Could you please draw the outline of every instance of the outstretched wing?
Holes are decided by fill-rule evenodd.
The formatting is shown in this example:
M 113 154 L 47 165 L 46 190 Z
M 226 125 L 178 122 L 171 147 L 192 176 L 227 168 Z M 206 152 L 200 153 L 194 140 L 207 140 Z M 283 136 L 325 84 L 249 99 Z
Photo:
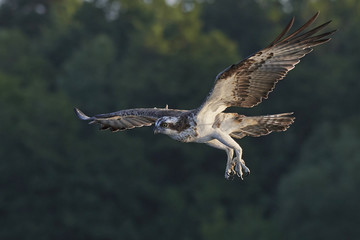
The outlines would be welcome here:
M 87 121 L 90 121 L 89 124 L 93 124 L 96 123 L 100 124 L 100 130 L 110 129 L 112 131 L 121 131 L 137 127 L 150 126 L 155 123 L 158 118 L 165 116 L 178 116 L 187 111 L 185 110 L 181 110 L 162 108 L 147 108 L 129 109 L 111 113 L 101 114 L 90 117 L 86 115 L 81 111 L 76 108 L 74 110 L 79 119 Z
M 205 119 L 211 119 L 228 107 L 235 106 L 249 108 L 259 104 L 263 98 L 267 98 L 269 93 L 274 89 L 276 83 L 284 77 L 299 62 L 301 58 L 312 51 L 312 47 L 330 41 L 327 37 L 335 31 L 331 31 L 322 34 L 314 35 L 332 21 L 327 22 L 317 27 L 306 32 L 304 31 L 309 25 L 313 23 L 319 14 L 318 12 L 300 28 L 293 33 L 285 37 L 285 34 L 289 31 L 293 24 L 295 18 L 293 18 L 279 36 L 267 47 L 244 60 L 227 68 L 216 77 L 215 84 L 207 99 L 198 110 L 198 117 Z

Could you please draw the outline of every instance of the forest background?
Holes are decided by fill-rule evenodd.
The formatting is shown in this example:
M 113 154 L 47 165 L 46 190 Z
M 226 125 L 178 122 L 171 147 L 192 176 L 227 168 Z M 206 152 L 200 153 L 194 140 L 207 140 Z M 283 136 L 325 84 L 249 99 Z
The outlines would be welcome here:
M 182 1 L 140 0 L 1 0 L 0 5 L 0 239 L 262 239 L 357 239 L 360 234 L 360 114 L 359 110 L 360 70 L 360 0 L 314 0 L 310 1 L 280 0 L 191 0 Z M 90 115 L 138 107 L 164 107 L 166 103 L 172 108 L 190 109 L 198 107 L 207 95 L 218 72 L 267 45 L 280 33 L 292 16 L 296 16 L 295 27 L 298 27 L 319 10 L 321 13 L 315 25 L 333 19 L 327 30 L 338 29 L 330 42 L 318 47 L 301 62 L 262 104 L 250 110 L 235 108 L 230 110 L 250 115 L 295 112 L 296 120 L 288 131 L 259 138 L 245 138 L 239 141 L 244 150 L 244 158 L 252 172 L 245 180 L 224 180 L 225 153 L 202 144 L 185 144 L 176 142 L 163 135 L 153 136 L 151 127 L 116 133 L 101 131 L 78 120 L 74 115 L 73 107 L 78 107 Z

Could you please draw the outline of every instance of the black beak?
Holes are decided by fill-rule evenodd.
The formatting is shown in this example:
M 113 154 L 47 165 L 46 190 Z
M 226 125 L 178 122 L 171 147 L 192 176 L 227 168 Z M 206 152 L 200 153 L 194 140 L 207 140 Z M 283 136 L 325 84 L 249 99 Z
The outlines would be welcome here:
M 153 131 L 155 133 L 153 134 L 157 134 L 161 132 L 156 128 L 155 127 Z

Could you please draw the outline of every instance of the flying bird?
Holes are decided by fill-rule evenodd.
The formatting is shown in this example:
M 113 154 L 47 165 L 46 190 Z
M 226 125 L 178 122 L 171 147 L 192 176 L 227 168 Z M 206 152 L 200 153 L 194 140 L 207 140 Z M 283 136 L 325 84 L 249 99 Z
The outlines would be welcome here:
M 285 77 L 287 73 L 295 67 L 302 57 L 311 52 L 313 47 L 329 41 L 329 37 L 335 30 L 320 34 L 317 33 L 331 22 L 331 20 L 308 31 L 308 27 L 315 21 L 319 14 L 318 12 L 294 33 L 288 34 L 294 22 L 294 16 L 283 31 L 268 46 L 245 59 L 228 67 L 216 76 L 214 85 L 208 96 L 199 108 L 188 110 L 184 110 L 164 108 L 139 108 L 123 110 L 111 113 L 101 114 L 89 117 L 75 107 L 75 112 L 80 119 L 87 121 L 91 124 L 95 123 L 100 124 L 100 130 L 109 129 L 113 131 L 121 131 L 137 127 L 150 126 L 154 124 L 154 133 L 160 133 L 165 134 L 180 142 L 189 142 L 204 143 L 212 147 L 224 150 L 227 154 L 227 160 L 225 172 L 226 179 L 236 175 L 242 179 L 250 173 L 249 168 L 244 164 L 242 147 L 233 139 L 240 139 L 246 136 L 259 137 L 273 132 L 286 131 L 294 121 L 293 113 L 287 113 L 258 116 L 247 116 L 236 113 L 228 113 L 223 111 L 229 107 L 236 107 L 251 108 L 262 102 L 274 88 L 277 82 Z

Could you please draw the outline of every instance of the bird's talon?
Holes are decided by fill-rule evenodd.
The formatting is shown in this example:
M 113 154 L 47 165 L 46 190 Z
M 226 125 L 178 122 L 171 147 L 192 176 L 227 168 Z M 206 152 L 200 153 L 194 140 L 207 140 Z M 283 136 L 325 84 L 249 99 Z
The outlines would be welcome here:
M 250 172 L 249 168 L 247 168 L 243 159 L 240 160 L 242 161 L 236 161 L 235 170 L 236 173 L 238 177 L 240 177 L 243 181 L 243 177 L 247 177 L 250 173 Z

